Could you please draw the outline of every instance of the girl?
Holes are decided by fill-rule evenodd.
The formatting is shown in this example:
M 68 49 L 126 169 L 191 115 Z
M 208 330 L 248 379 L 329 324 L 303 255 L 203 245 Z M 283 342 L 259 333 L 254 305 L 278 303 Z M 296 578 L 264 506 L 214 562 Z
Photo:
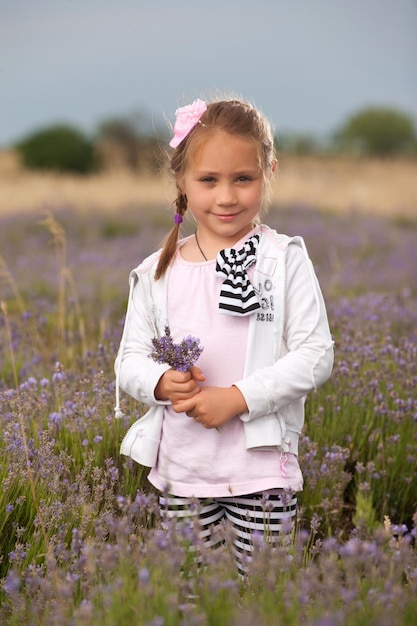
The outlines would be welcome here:
M 268 528 L 268 540 L 274 543 L 283 529 L 290 530 L 295 518 L 296 492 L 302 489 L 302 477 L 297 458 L 299 436 L 303 426 L 305 396 L 329 378 L 333 362 L 333 346 L 321 291 L 302 239 L 283 235 L 258 222 L 276 164 L 272 131 L 265 117 L 248 103 L 236 99 L 206 103 L 200 100 L 177 110 L 170 166 L 177 188 L 175 223 L 161 250 L 151 255 L 132 272 L 127 317 L 116 365 L 117 383 L 117 415 L 119 410 L 119 387 L 152 409 L 131 427 L 122 443 L 121 452 L 152 468 L 147 479 L 161 492 L 160 502 L 168 518 L 199 516 L 202 538 L 210 544 L 211 529 L 226 517 L 235 530 L 234 548 L 242 573 L 251 554 L 253 533 Z M 151 359 L 152 339 L 163 336 L 167 327 L 177 342 L 190 334 L 199 338 L 204 349 L 197 365 L 183 373 Z M 186 210 L 192 214 L 197 225 L 194 235 L 179 240 L 179 229 Z M 195 498 L 202 504 L 196 511 Z

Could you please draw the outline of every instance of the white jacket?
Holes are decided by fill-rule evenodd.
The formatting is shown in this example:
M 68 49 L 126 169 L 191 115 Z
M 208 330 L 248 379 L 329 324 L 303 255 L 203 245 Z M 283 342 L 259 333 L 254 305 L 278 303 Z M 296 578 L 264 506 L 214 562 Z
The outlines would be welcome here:
M 261 449 L 279 448 L 284 452 L 298 453 L 298 441 L 304 422 L 304 405 L 307 394 L 316 389 L 330 376 L 333 364 L 333 343 L 328 324 L 324 301 L 314 270 L 301 237 L 286 237 L 263 225 L 259 229 L 261 235 L 252 282 L 262 307 L 250 317 L 244 377 L 234 383 L 239 388 L 247 403 L 248 411 L 239 416 L 244 423 L 246 447 Z M 130 275 L 130 293 L 125 325 L 116 364 L 116 416 L 120 416 L 119 399 L 119 386 L 128 394 L 151 407 L 147 414 L 132 425 L 122 442 L 121 453 L 131 457 L 139 463 L 152 467 L 156 462 L 160 440 L 165 402 L 158 401 L 153 394 L 160 377 L 170 366 L 156 363 L 149 358 L 152 337 L 162 335 L 169 322 L 167 318 L 167 282 L 169 278 L 169 268 L 163 277 L 155 282 L 154 275 L 160 252 L 156 252 L 143 261 Z

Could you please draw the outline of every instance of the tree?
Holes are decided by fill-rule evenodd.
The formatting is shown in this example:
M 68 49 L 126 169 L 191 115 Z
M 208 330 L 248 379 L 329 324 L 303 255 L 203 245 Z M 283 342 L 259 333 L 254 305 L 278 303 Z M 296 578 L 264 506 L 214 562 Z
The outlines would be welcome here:
M 417 138 L 412 118 L 408 115 L 392 108 L 366 108 L 349 118 L 345 125 L 337 132 L 335 138 L 337 143 L 343 148 L 373 155 L 386 156 L 401 153 L 407 153 L 415 150 Z
M 129 168 L 136 171 L 141 170 L 157 171 L 161 166 L 163 149 L 160 141 L 164 139 L 164 133 L 160 128 L 156 127 L 153 121 L 146 113 L 138 112 L 122 117 L 116 117 L 105 120 L 98 127 L 96 138 L 99 154 L 106 165 L 117 165 Z
M 320 152 L 322 147 L 317 139 L 312 134 L 290 133 L 282 134 L 277 137 L 275 142 L 277 150 L 280 151 L 296 155 L 311 155 Z
M 29 168 L 87 173 L 93 170 L 95 166 L 95 156 L 93 143 L 74 127 L 67 125 L 54 125 L 34 132 L 18 143 L 16 147 L 22 158 L 24 165 Z

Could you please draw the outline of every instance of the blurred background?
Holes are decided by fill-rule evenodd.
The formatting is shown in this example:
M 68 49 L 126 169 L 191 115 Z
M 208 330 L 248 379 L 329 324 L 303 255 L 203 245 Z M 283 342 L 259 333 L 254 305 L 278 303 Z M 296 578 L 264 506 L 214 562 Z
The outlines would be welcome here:
M 223 93 L 245 97 L 263 110 L 274 126 L 280 158 L 280 171 L 276 192 L 277 203 L 300 202 L 328 209 L 416 213 L 417 99 L 417 0 L 314 0 L 260 0 L 212 0 L 208 2 L 185 0 L 41 0 L 0 0 L 0 211 L 26 209 L 44 204 L 115 209 L 125 204 L 170 201 L 170 187 L 160 172 L 176 108 L 198 97 L 209 99 Z

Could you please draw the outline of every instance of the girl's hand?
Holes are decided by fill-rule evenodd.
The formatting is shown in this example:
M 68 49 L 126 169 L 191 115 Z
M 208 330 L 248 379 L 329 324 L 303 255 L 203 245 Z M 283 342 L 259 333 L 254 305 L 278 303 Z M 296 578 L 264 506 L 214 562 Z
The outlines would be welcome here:
M 216 387 L 202 387 L 197 395 L 173 403 L 173 408 L 176 413 L 184 412 L 191 418 L 202 425 L 206 428 L 218 428 L 226 423 L 235 416 L 247 410 L 247 405 L 245 400 L 239 389 L 235 385 L 228 388 Z
M 191 398 L 200 391 L 200 387 L 198 383 L 206 379 L 198 367 L 193 366 L 189 372 L 182 372 L 172 369 L 167 370 L 161 377 L 155 389 L 155 398 L 158 400 L 168 400 L 173 404 L 179 401 Z

